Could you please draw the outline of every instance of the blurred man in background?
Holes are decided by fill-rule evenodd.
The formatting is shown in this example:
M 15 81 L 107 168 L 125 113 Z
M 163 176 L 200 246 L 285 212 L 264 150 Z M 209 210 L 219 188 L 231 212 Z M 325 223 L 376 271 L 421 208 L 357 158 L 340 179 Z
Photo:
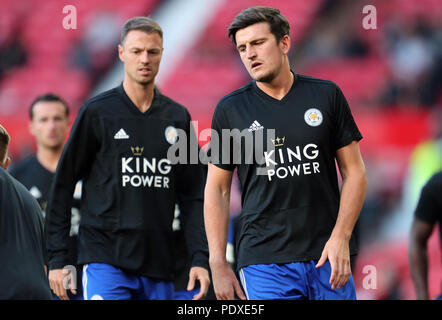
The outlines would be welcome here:
M 409 249 L 409 265 L 416 292 L 417 299 L 421 300 L 425 300 L 429 299 L 428 280 L 428 267 L 427 244 L 435 226 L 439 225 L 439 238 L 442 249 L 442 199 L 441 195 L 442 185 L 442 171 L 437 172 L 439 173 L 434 174 L 422 189 L 415 212 L 415 216 L 412 224 Z M 442 301 L 442 289 L 440 295 L 436 298 Z
M 17 164 L 9 172 L 27 188 L 40 204 L 44 214 L 46 210 L 50 187 L 54 178 L 57 165 L 61 155 L 67 133 L 69 129 L 69 109 L 65 101 L 56 95 L 49 93 L 37 97 L 31 104 L 29 111 L 30 121 L 29 127 L 31 133 L 36 139 L 37 150 L 36 154 L 28 157 Z M 69 265 L 75 266 L 76 274 L 71 276 L 75 283 L 73 286 L 73 290 L 69 292 L 70 299 L 78 300 L 82 299 L 81 284 L 81 267 L 76 266 L 77 262 L 77 242 L 78 228 L 80 220 L 79 205 L 79 201 L 81 197 L 81 183 L 77 183 L 75 195 L 71 205 L 72 209 L 71 228 L 69 242 Z M 66 270 L 67 273 L 73 270 Z
M 72 195 L 76 181 L 83 180 L 81 210 L 82 216 L 79 233 L 79 263 L 83 264 L 83 290 L 85 299 L 172 299 L 175 267 L 172 226 L 176 202 L 180 203 L 182 212 L 186 214 L 186 227 L 191 229 L 186 240 L 192 261 L 189 276 L 189 289 L 199 280 L 201 289 L 194 299 L 202 299 L 206 294 L 209 283 L 207 243 L 205 239 L 203 220 L 203 194 L 204 176 L 200 166 L 180 163 L 174 165 L 167 157 L 168 149 L 178 141 L 178 129 L 183 130 L 189 138 L 192 129 L 190 113 L 185 108 L 162 94 L 155 87 L 155 78 L 158 72 L 163 52 L 163 33 L 161 27 L 152 19 L 145 17 L 136 17 L 125 22 L 118 51 L 120 59 L 124 64 L 124 79 L 122 84 L 87 101 L 80 110 L 62 154 L 51 191 L 46 220 L 51 289 L 62 299 L 68 299 L 63 284 L 64 274 L 62 269 L 67 263 L 68 232 L 70 227 L 68 202 Z
M 25 187 L 5 171 L 11 161 L 8 156 L 9 134 L 0 124 L 0 262 L 0 299 L 52 299 L 45 268 L 46 253 L 43 230 L 43 218 L 39 205 Z
M 233 299 L 235 292 L 239 298 L 245 298 L 236 278 L 225 259 L 229 213 L 229 200 L 233 170 L 237 167 L 242 189 L 242 207 L 238 248 L 238 264 L 241 281 L 248 299 L 357 299 L 350 266 L 350 255 L 356 254 L 357 248 L 352 233 L 364 200 L 366 185 L 365 167 L 360 154 L 358 142 L 362 137 L 354 121 L 345 97 L 335 83 L 296 74 L 290 68 L 288 55 L 291 44 L 288 21 L 277 9 L 266 7 L 252 7 L 237 15 L 229 28 L 229 34 L 238 51 L 242 61 L 253 81 L 221 99 L 213 115 L 212 127 L 218 134 L 219 146 L 211 145 L 211 156 L 205 193 L 205 220 L 214 288 L 218 299 Z M 262 159 L 247 163 L 250 156 L 237 140 L 224 138 L 224 129 L 246 131 L 256 139 L 258 132 L 262 133 L 268 147 Z M 339 190 L 335 158 L 343 179 L 342 191 Z M 275 137 L 269 137 L 268 129 L 274 129 Z M 265 174 L 259 174 L 258 169 L 264 169 Z M 241 159 L 233 159 L 238 152 Z
M 32 155 L 20 163 L 15 165 L 12 171 L 14 173 L 20 174 L 20 178 L 27 182 L 26 179 L 33 179 L 29 176 L 29 172 L 25 172 L 27 167 L 38 165 L 42 167 L 49 173 L 54 173 L 56 169 L 64 144 L 65 139 L 69 128 L 69 109 L 66 103 L 59 97 L 51 93 L 47 93 L 36 98 L 31 104 L 29 111 L 29 115 L 30 119 L 29 128 L 30 133 L 35 137 L 37 149 L 36 155 Z M 35 190 L 40 193 L 44 190 L 45 196 L 50 186 L 45 185 L 43 190 Z M 45 200 L 40 200 L 41 205 L 45 207 Z M 33 169 L 29 169 L 34 173 Z

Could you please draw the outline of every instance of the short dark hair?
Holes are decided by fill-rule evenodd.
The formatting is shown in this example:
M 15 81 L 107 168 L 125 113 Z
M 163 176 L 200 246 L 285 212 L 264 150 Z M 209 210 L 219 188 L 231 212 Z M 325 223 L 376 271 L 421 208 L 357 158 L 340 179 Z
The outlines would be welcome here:
M 0 166 L 4 165 L 5 162 L 7 157 L 8 152 L 8 148 L 10 140 L 10 137 L 8 133 L 4 127 L 0 124 Z
M 59 96 L 52 93 L 47 93 L 37 97 L 31 104 L 29 110 L 29 115 L 31 120 L 33 119 L 34 113 L 34 107 L 37 103 L 42 102 L 60 102 L 65 108 L 65 113 L 67 117 L 69 114 L 69 108 L 66 102 L 60 97 Z
M 140 16 L 132 18 L 125 22 L 121 34 L 121 43 L 122 45 L 128 33 L 133 30 L 138 30 L 143 31 L 147 33 L 158 33 L 162 40 L 163 36 L 163 32 L 159 24 L 151 18 L 147 17 Z
M 285 35 L 290 35 L 290 26 L 288 20 L 282 15 L 278 9 L 270 7 L 260 6 L 254 6 L 256 7 L 251 7 L 242 11 L 236 16 L 231 24 L 228 29 L 228 37 L 232 37 L 232 41 L 236 46 L 236 34 L 238 30 L 243 29 L 254 24 L 262 22 L 268 22 L 270 26 L 271 32 L 275 37 L 278 43 Z

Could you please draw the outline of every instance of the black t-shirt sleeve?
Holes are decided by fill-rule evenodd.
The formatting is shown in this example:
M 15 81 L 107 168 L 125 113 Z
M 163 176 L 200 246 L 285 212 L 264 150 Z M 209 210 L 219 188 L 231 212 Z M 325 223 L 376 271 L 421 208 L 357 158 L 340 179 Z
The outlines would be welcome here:
M 188 182 L 180 181 L 181 188 L 179 188 L 178 197 L 184 230 L 187 249 L 190 257 L 190 263 L 191 267 L 198 266 L 205 268 L 209 271 L 208 259 L 209 257 L 207 240 L 204 227 L 203 200 L 204 187 L 206 174 L 202 164 L 190 164 L 186 173 L 187 177 L 183 176 L 182 178 Z
M 42 252 L 44 263 L 47 266 L 49 263 L 47 250 L 46 246 L 46 242 L 44 240 L 44 223 L 43 214 L 41 210 L 41 208 L 37 201 L 34 201 L 34 205 L 37 218 L 38 222 L 38 229 L 40 237 L 43 240 L 41 241 L 42 247 Z
M 184 231 L 187 247 L 191 262 L 191 267 L 197 266 L 209 269 L 208 262 L 208 249 L 207 240 L 204 227 L 203 206 L 204 191 L 206 172 L 205 166 L 198 161 L 192 164 L 192 157 L 190 153 L 195 151 L 192 146 L 198 146 L 194 128 L 191 123 L 190 114 L 187 113 L 186 132 L 188 138 L 187 163 L 183 164 L 179 164 L 177 191 L 177 195 L 184 226 Z M 197 147 L 198 154 L 202 151 Z
M 350 109 L 347 101 L 344 95 L 337 85 L 335 89 L 334 110 L 333 114 L 334 118 L 334 137 L 335 150 L 336 150 L 349 144 L 353 141 L 359 141 L 363 138 L 355 122 Z
M 441 214 L 440 210 L 442 209 L 441 207 L 437 205 L 438 201 L 438 197 L 441 197 L 435 191 L 432 185 L 432 179 L 422 188 L 421 194 L 415 211 L 415 217 L 419 219 L 432 225 L 438 221 L 438 218 Z
M 226 170 L 233 171 L 235 167 L 233 160 L 233 140 L 231 136 L 227 134 L 223 135 L 223 129 L 232 130 L 225 112 L 224 106 L 220 102 L 217 106 L 213 115 L 212 122 L 212 133 L 208 153 L 209 158 L 211 163 L 220 168 Z
M 49 269 L 57 269 L 63 267 L 70 262 L 69 253 L 69 236 L 71 217 L 72 198 L 76 183 L 83 178 L 92 162 L 97 150 L 98 146 L 94 131 L 93 120 L 87 107 L 83 106 L 80 110 L 72 129 L 68 140 L 63 150 L 51 188 L 49 196 L 48 207 L 46 213 L 45 226 L 49 264 Z

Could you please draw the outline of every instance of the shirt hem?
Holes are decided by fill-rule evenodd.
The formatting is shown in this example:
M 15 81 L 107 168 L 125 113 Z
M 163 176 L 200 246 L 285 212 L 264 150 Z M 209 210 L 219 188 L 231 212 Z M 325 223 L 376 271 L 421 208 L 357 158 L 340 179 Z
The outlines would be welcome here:
M 249 259 L 245 261 L 238 263 L 236 270 L 239 271 L 240 269 L 250 265 L 263 264 L 286 264 L 296 262 L 302 262 L 314 260 L 319 260 L 321 256 L 321 253 L 315 254 L 296 256 L 291 256 L 287 255 L 281 256 L 276 256 L 271 258 L 255 259 Z M 358 249 L 354 249 L 350 251 L 350 256 L 354 256 L 358 253 Z
M 79 265 L 83 265 L 95 263 L 101 263 L 111 265 L 122 270 L 122 271 L 133 274 L 137 276 L 139 276 L 151 278 L 158 279 L 166 281 L 173 281 L 175 276 L 171 275 L 166 275 L 158 273 L 146 271 L 144 271 L 137 269 L 132 269 L 122 266 L 118 264 L 109 262 L 107 261 L 96 259 L 91 259 L 89 260 L 83 260 L 79 261 Z

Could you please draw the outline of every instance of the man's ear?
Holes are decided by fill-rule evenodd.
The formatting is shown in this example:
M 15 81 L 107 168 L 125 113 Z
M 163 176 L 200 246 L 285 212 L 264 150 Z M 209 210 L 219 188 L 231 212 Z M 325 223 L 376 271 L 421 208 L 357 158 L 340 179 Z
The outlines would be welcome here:
M 290 50 L 291 46 L 291 40 L 289 36 L 287 35 L 286 35 L 282 37 L 279 43 L 280 47 L 283 52 L 283 53 L 287 55 Z
M 5 162 L 2 166 L 6 171 L 11 161 L 11 158 L 10 157 L 6 157 L 6 158 Z
M 33 136 L 35 136 L 34 131 L 34 129 L 33 124 L 31 119 L 31 123 L 30 121 L 28 127 L 29 133 Z
M 118 46 L 119 59 L 123 62 L 124 62 L 123 55 L 123 47 L 120 43 Z

